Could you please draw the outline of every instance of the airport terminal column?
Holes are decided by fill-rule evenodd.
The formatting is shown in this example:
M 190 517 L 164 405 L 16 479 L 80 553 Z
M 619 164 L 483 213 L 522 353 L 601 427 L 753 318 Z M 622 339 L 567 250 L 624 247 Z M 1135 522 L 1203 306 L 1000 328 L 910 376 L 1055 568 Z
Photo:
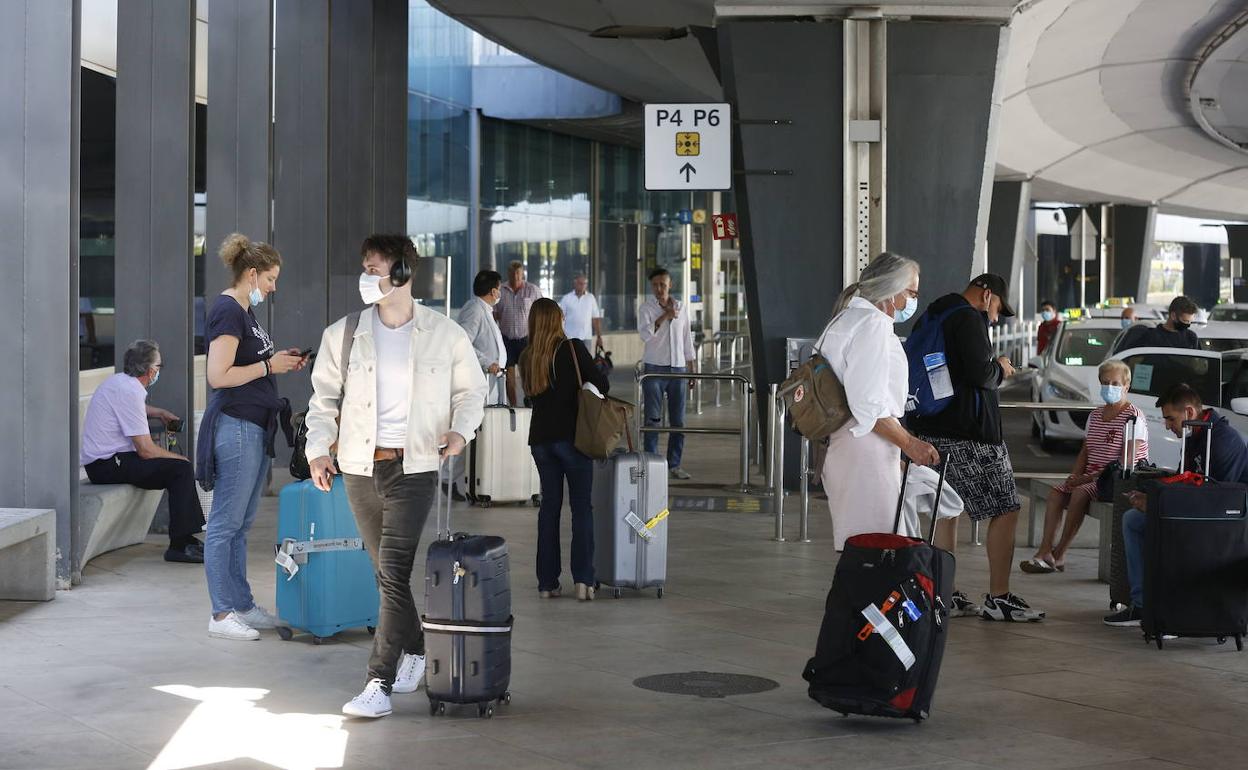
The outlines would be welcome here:
M 0 305 L 13 322 L 7 334 L 0 335 L 0 391 L 6 395 L 0 416 L 0 506 L 57 510 L 58 586 L 68 588 L 77 568 L 71 562 L 78 518 L 78 367 L 77 341 L 80 3 L 19 0 L 0 3 L 0 102 L 7 106 L 0 113 L 0 165 L 7 170 L 0 178 L 0 227 L 6 276 L 0 283 Z
M 1008 299 L 1017 312 L 1020 319 L 1026 320 L 1038 308 L 1034 280 L 1026 280 L 1027 235 L 1030 215 L 1030 181 L 995 181 L 993 188 L 987 235 L 988 271 L 1007 277 L 1011 295 Z
M 1130 296 L 1140 303 L 1146 302 L 1153 254 L 1157 210 L 1156 206 L 1141 206 L 1114 204 L 1110 210 L 1111 262 L 1109 296 Z
M 1248 266 L 1248 225 L 1238 225 L 1228 224 L 1224 225 L 1228 239 L 1228 252 L 1234 266 L 1238 259 L 1238 267 L 1233 274 L 1232 289 L 1233 294 L 1232 301 L 1238 303 L 1248 303 L 1248 281 L 1245 280 L 1244 273 L 1245 266 Z
M 155 339 L 160 345 L 163 365 L 159 382 L 151 388 L 149 401 L 188 419 L 193 415 L 193 252 L 195 12 L 195 0 L 118 0 L 116 148 L 116 365 L 120 368 L 127 344 L 138 338 Z M 188 451 L 193 451 L 193 431 L 188 430 L 185 440 Z
M 273 243 L 283 255 L 285 267 L 273 307 L 272 334 L 285 345 L 316 346 L 321 330 L 331 321 L 360 306 L 357 284 L 360 269 L 359 246 L 364 236 L 375 231 L 406 232 L 407 113 L 407 0 L 277 0 L 274 87 Z M 297 409 L 303 409 L 311 392 L 307 373 L 283 378 L 278 387 Z

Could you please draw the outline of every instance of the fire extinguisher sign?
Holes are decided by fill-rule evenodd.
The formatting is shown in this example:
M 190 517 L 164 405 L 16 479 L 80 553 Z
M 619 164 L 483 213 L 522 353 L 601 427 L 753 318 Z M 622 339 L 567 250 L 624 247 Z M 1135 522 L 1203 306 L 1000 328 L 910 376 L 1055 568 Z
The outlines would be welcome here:
M 718 240 L 737 239 L 739 236 L 738 221 L 736 213 L 725 213 L 711 215 L 712 235 L 713 239 Z

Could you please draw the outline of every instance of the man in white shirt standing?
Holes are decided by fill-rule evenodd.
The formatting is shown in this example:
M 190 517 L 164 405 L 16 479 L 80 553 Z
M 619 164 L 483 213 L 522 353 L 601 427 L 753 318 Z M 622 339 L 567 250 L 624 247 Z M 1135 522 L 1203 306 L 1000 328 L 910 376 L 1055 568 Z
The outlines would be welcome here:
M 689 318 L 681 303 L 671 296 L 671 275 L 666 269 L 658 268 L 648 275 L 654 295 L 643 303 L 638 312 L 638 330 L 644 345 L 643 364 L 646 373 L 693 372 L 696 358 Z M 656 379 L 645 380 L 643 387 L 645 424 L 650 427 L 661 424 L 663 399 L 666 394 L 669 426 L 684 427 L 688 379 Z M 691 477 L 681 466 L 684 438 L 683 433 L 671 433 L 668 444 L 667 459 L 669 471 L 674 478 L 685 480 Z M 643 440 L 645 452 L 658 453 L 658 433 L 646 433 Z
M 565 335 L 569 338 L 580 338 L 588 350 L 592 352 L 603 345 L 601 327 L 603 314 L 595 295 L 587 291 L 588 279 L 582 272 L 574 276 L 573 282 L 574 290 L 564 295 L 559 302 L 564 315 L 564 325 Z
M 373 235 L 364 240 L 360 296 L 368 308 L 339 320 L 324 331 L 312 378 L 314 392 L 308 408 L 306 453 L 315 486 L 329 492 L 336 470 L 330 447 L 337 441 L 337 463 L 343 475 L 347 496 L 376 573 L 381 603 L 364 690 L 342 708 L 348 716 L 377 718 L 391 714 L 391 692 L 415 692 L 424 675 L 424 638 L 410 583 L 419 540 L 434 498 L 441 456 L 459 456 L 482 421 L 487 384 L 468 336 L 455 322 L 413 300 L 409 283 L 418 257 L 410 239 L 403 235 Z M 349 334 L 351 339 L 345 372 L 340 361 Z

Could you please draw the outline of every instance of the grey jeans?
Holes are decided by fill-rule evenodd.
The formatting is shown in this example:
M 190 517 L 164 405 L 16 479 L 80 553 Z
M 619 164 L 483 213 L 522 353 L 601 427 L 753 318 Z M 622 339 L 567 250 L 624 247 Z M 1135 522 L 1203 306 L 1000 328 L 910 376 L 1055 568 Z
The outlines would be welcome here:
M 426 522 L 435 494 L 436 472 L 404 475 L 401 459 L 375 462 L 372 477 L 344 474 L 347 494 L 362 538 L 375 570 L 380 596 L 380 611 L 368 667 L 368 679 L 378 678 L 383 681 L 388 692 L 396 677 L 397 668 L 402 652 L 423 655 L 425 650 L 423 633 L 411 589 L 411 575 L 421 533 Z

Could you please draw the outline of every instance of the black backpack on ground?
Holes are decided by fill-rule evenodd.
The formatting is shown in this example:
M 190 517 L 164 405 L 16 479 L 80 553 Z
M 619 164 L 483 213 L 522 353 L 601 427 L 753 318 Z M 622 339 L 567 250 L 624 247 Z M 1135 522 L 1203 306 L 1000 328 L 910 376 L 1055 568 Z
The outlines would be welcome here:
M 847 540 L 830 589 L 815 654 L 806 665 L 802 677 L 809 682 L 809 697 L 839 713 L 911 719 L 918 722 L 928 717 L 948 633 L 949 612 L 955 569 L 954 555 L 929 544 L 935 530 L 935 510 L 928 541 L 894 534 L 899 529 L 909 460 L 903 472 L 902 489 L 892 533 L 855 535 Z M 944 482 L 945 468 L 942 464 L 935 500 L 939 501 Z

